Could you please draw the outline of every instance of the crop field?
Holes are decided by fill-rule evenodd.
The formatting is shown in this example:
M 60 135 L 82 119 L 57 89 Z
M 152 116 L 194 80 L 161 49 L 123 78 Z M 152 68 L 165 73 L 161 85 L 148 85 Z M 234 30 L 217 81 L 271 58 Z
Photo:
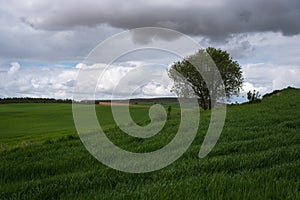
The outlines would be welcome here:
M 210 111 L 201 111 L 200 127 L 194 141 L 185 154 L 172 164 L 160 170 L 148 173 L 136 174 L 125 173 L 109 168 L 98 161 L 85 149 L 76 132 L 72 116 L 72 104 L 14 104 L 0 105 L 0 199 L 300 199 L 300 90 L 288 88 L 277 92 L 265 98 L 259 103 L 228 106 L 224 129 L 216 146 L 205 158 L 199 159 L 198 153 L 207 130 L 210 119 Z M 136 152 L 149 152 L 164 146 L 173 138 L 177 131 L 180 120 L 180 109 L 178 105 L 172 104 L 172 110 L 165 126 L 160 133 L 151 138 L 145 139 L 135 138 L 124 134 L 115 124 L 111 114 L 110 106 L 104 106 L 96 105 L 96 110 L 100 123 L 108 137 L 116 144 L 124 149 Z M 149 124 L 148 107 L 131 107 L 130 110 L 133 120 L 141 125 Z

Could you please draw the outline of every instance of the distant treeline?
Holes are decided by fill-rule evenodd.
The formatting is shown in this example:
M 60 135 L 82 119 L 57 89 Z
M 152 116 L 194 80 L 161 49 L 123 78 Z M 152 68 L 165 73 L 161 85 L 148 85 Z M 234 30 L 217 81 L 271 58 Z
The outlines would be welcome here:
M 0 98 L 0 104 L 20 103 L 72 103 L 72 100 L 70 99 L 63 99 L 45 98 L 40 98 L 22 97 L 14 97 L 12 98 Z

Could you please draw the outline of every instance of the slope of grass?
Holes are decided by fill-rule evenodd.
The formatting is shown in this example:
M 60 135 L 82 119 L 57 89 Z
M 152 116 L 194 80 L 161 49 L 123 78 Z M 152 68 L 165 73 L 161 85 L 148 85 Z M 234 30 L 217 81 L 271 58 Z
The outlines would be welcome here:
M 116 171 L 107 167 L 100 163 L 88 153 L 76 135 L 67 136 L 54 139 L 41 143 L 4 150 L 0 152 L 0 199 L 200 199 L 300 199 L 300 191 L 300 89 L 285 89 L 274 95 L 266 97 L 261 103 L 229 106 L 225 125 L 221 137 L 212 152 L 206 158 L 198 159 L 197 155 L 207 128 L 210 116 L 208 111 L 201 113 L 201 126 L 194 142 L 185 154 L 171 165 L 158 171 L 142 174 L 130 174 Z M 162 146 L 169 142 L 177 131 L 176 126 L 180 119 L 176 111 L 164 129 L 162 133 L 153 138 L 142 140 L 121 136 L 121 131 L 116 127 L 109 128 L 106 133 L 114 142 L 134 151 L 143 147 L 143 151 L 149 151 Z M 144 116 L 146 110 L 138 111 L 140 116 Z M 147 120 L 147 115 L 143 120 Z

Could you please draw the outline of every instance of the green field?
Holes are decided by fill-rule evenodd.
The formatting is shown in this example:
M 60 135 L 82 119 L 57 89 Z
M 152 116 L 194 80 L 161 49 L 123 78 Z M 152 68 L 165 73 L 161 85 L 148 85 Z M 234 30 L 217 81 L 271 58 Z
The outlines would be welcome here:
M 266 98 L 260 103 L 228 106 L 226 122 L 220 138 L 217 144 L 209 155 L 201 160 L 197 156 L 207 129 L 210 117 L 209 111 L 202 111 L 199 131 L 193 143 L 186 153 L 171 165 L 155 172 L 140 174 L 133 174 L 125 173 L 106 167 L 89 154 L 76 134 L 72 118 L 71 104 L 16 104 L 0 105 L 0 199 L 200 199 L 300 199 L 300 89 L 285 89 Z M 167 123 L 162 132 L 150 139 L 139 139 L 124 135 L 115 125 L 111 116 L 110 107 L 96 105 L 96 109 L 100 122 L 109 138 L 116 144 L 128 150 L 146 152 L 160 148 L 167 144 L 176 134 L 180 117 L 178 108 L 173 108 Z M 136 122 L 144 125 L 149 123 L 148 108 L 133 107 L 131 113 Z
M 76 130 L 74 124 L 72 113 L 72 104 L 52 103 L 45 104 L 33 103 L 27 103 L 19 104 L 0 104 L 0 148 L 15 146 L 26 145 L 33 143 L 42 142 L 46 140 L 59 138 L 65 136 L 76 135 Z M 115 126 L 109 106 L 102 106 L 96 105 L 97 116 L 101 119 L 100 122 L 104 129 Z M 147 116 L 148 109 L 146 108 L 132 107 L 131 109 L 133 119 L 138 122 L 139 121 L 143 122 L 148 120 L 148 114 Z

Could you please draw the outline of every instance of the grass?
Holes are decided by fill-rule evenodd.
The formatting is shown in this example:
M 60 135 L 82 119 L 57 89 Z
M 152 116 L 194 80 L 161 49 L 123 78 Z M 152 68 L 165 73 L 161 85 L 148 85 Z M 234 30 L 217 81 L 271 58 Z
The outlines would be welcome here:
M 225 126 L 217 144 L 208 156 L 200 160 L 197 156 L 209 122 L 210 113 L 206 110 L 201 113 L 200 129 L 193 143 L 185 154 L 179 159 L 170 165 L 158 171 L 141 174 L 128 174 L 111 169 L 100 163 L 88 153 L 75 133 L 74 127 L 72 123 L 71 108 L 69 104 L 27 104 L 1 105 L 0 143 L 10 147 L 0 150 L 0 199 L 300 199 L 300 89 L 286 89 L 264 99 L 258 104 L 233 105 L 228 107 Z M 172 109 L 172 115 L 161 133 L 152 138 L 142 140 L 124 135 L 113 123 L 109 107 L 97 106 L 97 113 L 99 117 L 106 116 L 102 123 L 106 128 L 106 134 L 115 143 L 131 151 L 150 151 L 162 147 L 170 141 L 176 132 L 180 117 L 177 109 Z M 142 124 L 147 124 L 149 120 L 147 113 L 147 108 L 131 108 L 133 119 Z M 31 141 L 30 145 L 21 145 L 21 140 Z
M 45 104 L 34 103 L 30 104 L 26 103 L 27 104 L 0 104 L 0 148 L 6 146 L 11 146 L 26 145 L 34 143 L 40 143 L 46 140 L 57 139 L 57 138 L 67 136 L 71 134 L 76 134 L 76 130 L 74 125 L 72 113 L 72 104 L 53 103 Z M 102 106 L 96 105 L 97 116 L 102 119 L 100 121 L 103 128 L 115 127 L 115 123 L 111 113 L 111 110 L 109 106 Z M 130 108 L 134 121 L 147 121 L 149 118 L 147 113 L 149 108 L 134 108 Z

